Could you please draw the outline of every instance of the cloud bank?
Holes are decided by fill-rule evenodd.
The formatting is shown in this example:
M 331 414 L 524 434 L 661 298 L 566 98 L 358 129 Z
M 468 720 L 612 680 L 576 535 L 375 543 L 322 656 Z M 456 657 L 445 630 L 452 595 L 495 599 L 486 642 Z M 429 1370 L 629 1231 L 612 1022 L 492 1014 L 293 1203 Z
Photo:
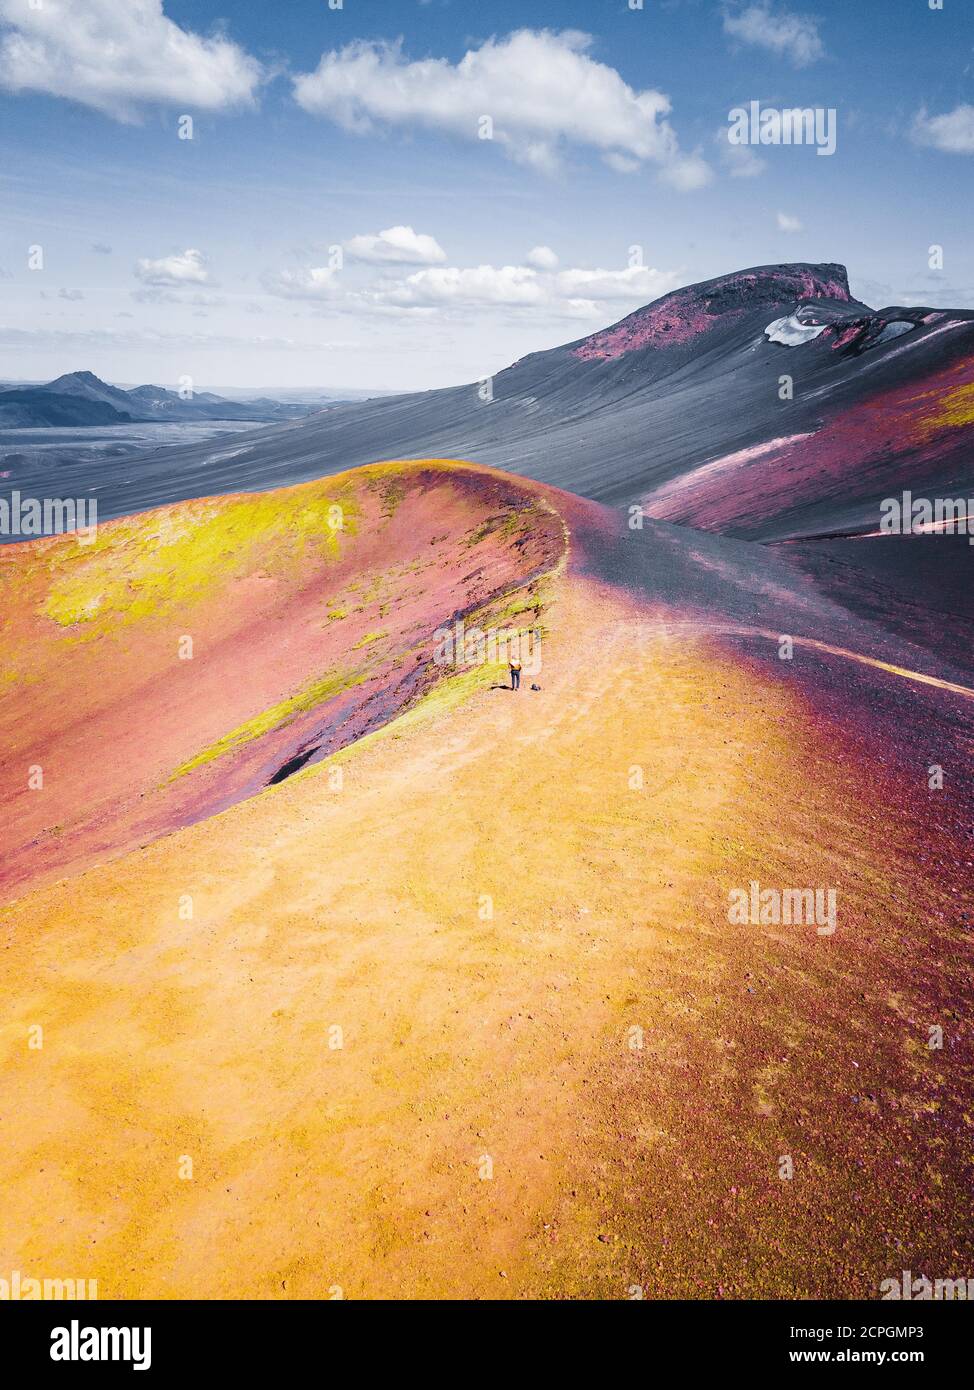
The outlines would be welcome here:
M 203 254 L 198 249 L 188 249 L 184 252 L 157 259 L 141 259 L 136 263 L 135 274 L 145 285 L 176 288 L 208 283 L 209 273 L 205 266 Z
M 937 116 L 931 116 L 923 108 L 914 120 L 913 137 L 917 143 L 949 153 L 974 154 L 974 105 L 960 104 L 953 111 Z
M 645 163 L 656 164 L 672 186 L 689 190 L 708 182 L 712 172 L 699 154 L 681 152 L 678 137 L 667 119 L 671 109 L 669 98 L 657 90 L 633 90 L 616 70 L 591 58 L 592 37 L 579 31 L 520 30 L 470 49 L 456 65 L 444 58 L 407 59 L 400 42 L 358 41 L 323 55 L 316 70 L 294 78 L 294 98 L 305 111 L 328 118 L 353 134 L 366 134 L 378 127 L 434 129 L 468 141 L 493 140 L 514 160 L 549 173 L 559 169 L 565 147 L 579 146 L 597 150 L 613 168 L 630 173 Z
M 741 10 L 725 12 L 723 22 L 724 32 L 742 43 L 764 49 L 787 59 L 796 67 L 808 66 L 824 56 L 825 49 L 818 30 L 819 21 L 813 16 L 795 14 L 773 8 L 770 0 L 760 0 Z
M 412 227 L 407 225 L 398 225 L 386 229 L 375 235 L 363 235 L 355 236 L 345 243 L 344 249 L 353 259 L 373 263 L 434 264 L 446 261 L 446 254 L 435 238 L 429 235 L 416 233 Z
M 123 121 L 134 121 L 143 105 L 162 104 L 212 110 L 252 104 L 263 74 L 259 63 L 226 37 L 206 38 L 184 29 L 164 15 L 161 0 L 44 0 L 40 8 L 31 8 L 26 0 L 0 0 L 0 86 L 14 92 L 33 91 L 74 100 Z

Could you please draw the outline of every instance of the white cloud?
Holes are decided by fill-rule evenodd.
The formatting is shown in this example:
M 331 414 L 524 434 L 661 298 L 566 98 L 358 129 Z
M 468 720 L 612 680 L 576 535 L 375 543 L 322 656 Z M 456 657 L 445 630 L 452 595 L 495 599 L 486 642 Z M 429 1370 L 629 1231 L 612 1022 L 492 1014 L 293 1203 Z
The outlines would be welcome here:
M 283 298 L 312 300 L 337 298 L 342 293 L 336 270 L 330 267 L 315 267 L 298 270 L 284 270 L 264 278 L 264 288 L 272 295 Z
M 559 259 L 555 252 L 548 246 L 542 245 L 533 248 L 528 254 L 526 259 L 528 264 L 540 270 L 552 271 L 557 267 Z
M 916 116 L 913 128 L 913 138 L 920 144 L 933 147 L 949 153 L 974 154 L 974 105 L 960 104 L 953 111 L 937 116 L 930 116 L 924 107 Z
M 736 178 L 749 178 L 759 176 L 767 167 L 767 161 L 761 157 L 749 146 L 741 144 L 732 144 L 729 139 L 729 126 L 721 126 L 717 131 L 715 136 L 720 159 L 730 176 Z
M 558 312 L 558 316 L 562 318 L 592 320 L 604 325 L 605 321 L 605 311 L 596 301 L 585 299 L 573 299 L 564 301 Z
M 788 59 L 797 67 L 806 66 L 823 57 L 825 49 L 818 31 L 819 20 L 814 16 L 796 14 L 772 8 L 771 0 L 759 0 L 742 10 L 724 12 L 723 25 L 726 34 L 746 44 L 763 48 Z
M 620 174 L 629 174 L 637 172 L 640 167 L 639 161 L 633 157 L 615 152 L 609 152 L 603 156 L 605 164 Z
M 638 266 L 619 270 L 587 269 L 571 269 L 560 272 L 556 278 L 557 287 L 563 295 L 570 298 L 582 296 L 590 300 L 631 300 L 643 304 L 661 296 L 678 286 L 678 277 L 672 272 L 664 272 L 648 267 Z
M 190 285 L 206 283 L 209 279 L 209 273 L 205 267 L 203 254 L 197 249 L 188 249 L 181 253 L 158 259 L 140 259 L 136 264 L 135 275 L 146 284 L 153 286 L 178 288 Z
M 677 273 L 636 265 L 617 270 L 572 268 L 558 269 L 558 258 L 549 246 L 537 246 L 525 258 L 530 263 L 517 265 L 429 266 L 398 277 L 388 274 L 363 286 L 329 268 L 301 268 L 263 276 L 264 289 L 274 297 L 314 302 L 327 301 L 331 309 L 339 312 L 393 314 L 449 314 L 452 310 L 496 310 L 519 315 L 526 311 L 545 317 L 598 317 L 600 301 L 623 301 L 632 309 L 673 289 L 681 282 Z
M 135 120 L 140 107 L 149 104 L 175 104 L 208 110 L 252 103 L 263 73 L 260 65 L 237 45 L 222 37 L 206 38 L 180 27 L 164 15 L 162 0 L 44 0 L 36 9 L 23 0 L 0 0 L 0 87 L 13 91 L 36 91 L 78 101 L 121 120 Z
M 672 104 L 662 92 L 630 88 L 616 70 L 588 56 L 593 38 L 578 31 L 521 30 L 470 49 L 456 65 L 443 57 L 409 61 L 402 53 L 401 43 L 358 41 L 323 55 L 317 70 L 294 78 L 294 97 L 306 111 L 327 117 L 354 134 L 366 134 L 378 126 L 418 127 L 443 131 L 471 141 L 484 140 L 485 117 L 492 123 L 491 138 L 516 160 L 548 174 L 557 169 L 564 146 L 594 147 L 616 167 L 652 162 L 662 167 L 678 187 L 700 187 L 707 167 L 699 155 L 686 156 L 668 119 Z
M 534 310 L 570 316 L 598 316 L 598 301 L 627 301 L 634 308 L 677 287 L 679 275 L 646 267 L 629 267 L 621 270 L 579 269 L 545 272 L 529 266 L 492 266 L 487 264 L 468 268 L 448 267 L 423 270 L 409 276 L 401 283 L 379 287 L 371 296 L 373 302 L 382 306 L 406 309 L 497 307 Z
M 662 180 L 682 192 L 694 191 L 712 182 L 713 172 L 698 150 L 672 162 L 664 167 L 660 175 Z
M 482 265 L 468 268 L 436 267 L 415 272 L 400 284 L 376 291 L 375 296 L 377 302 L 404 307 L 451 305 L 535 305 L 544 301 L 544 290 L 537 271 L 530 267 Z
M 799 218 L 779 211 L 776 219 L 779 230 L 788 233 L 795 233 L 803 230 L 803 224 Z
M 376 235 L 358 235 L 345 243 L 345 249 L 354 259 L 374 263 L 431 264 L 443 263 L 448 257 L 435 238 L 429 235 L 416 233 L 411 226 L 398 225 L 381 231 Z

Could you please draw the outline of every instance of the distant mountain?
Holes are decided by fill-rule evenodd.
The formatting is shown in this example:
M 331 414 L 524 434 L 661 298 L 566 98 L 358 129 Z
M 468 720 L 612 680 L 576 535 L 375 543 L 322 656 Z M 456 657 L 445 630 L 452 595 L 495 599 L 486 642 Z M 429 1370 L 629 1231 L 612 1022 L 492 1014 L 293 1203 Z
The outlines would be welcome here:
M 262 388 L 261 400 L 269 399 L 280 404 L 299 404 L 317 409 L 395 395 L 401 393 L 371 388 L 345 388 L 295 387 L 274 385 Z M 249 389 L 221 386 L 216 393 L 225 400 L 254 402 L 253 388 Z
M 273 422 L 300 418 L 316 410 L 317 406 L 305 403 L 289 404 L 263 397 L 251 400 L 230 400 L 208 392 L 199 392 L 187 397 L 159 386 L 148 384 L 123 392 L 138 411 L 143 412 L 147 418 L 162 420 L 226 419 L 230 420 L 252 419 L 256 422 Z
M 0 388 L 0 428 L 103 425 L 107 424 L 215 420 L 252 420 L 255 424 L 284 422 L 301 418 L 321 408 L 317 404 L 277 401 L 264 397 L 254 400 L 229 400 L 208 392 L 199 392 L 186 397 L 162 387 L 148 384 L 129 389 L 113 386 L 103 381 L 90 371 L 84 370 L 65 374 L 46 384 Z
M 102 381 L 90 371 L 80 371 L 63 375 L 36 389 L 40 392 L 73 397 L 90 401 L 97 401 L 110 406 L 116 411 L 133 417 L 136 413 L 128 393 Z
M 66 392 L 56 392 L 45 387 L 7 390 L 0 389 L 0 428 L 82 427 L 132 423 L 135 417 L 132 412 L 122 412 L 103 400 Z

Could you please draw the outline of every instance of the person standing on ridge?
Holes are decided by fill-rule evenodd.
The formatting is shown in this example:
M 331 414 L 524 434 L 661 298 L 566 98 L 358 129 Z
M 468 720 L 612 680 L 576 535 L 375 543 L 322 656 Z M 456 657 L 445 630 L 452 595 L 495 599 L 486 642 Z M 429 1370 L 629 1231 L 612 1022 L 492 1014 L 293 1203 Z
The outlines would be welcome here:
M 518 690 L 520 684 L 521 666 L 521 662 L 518 655 L 512 655 L 510 659 L 511 689 Z

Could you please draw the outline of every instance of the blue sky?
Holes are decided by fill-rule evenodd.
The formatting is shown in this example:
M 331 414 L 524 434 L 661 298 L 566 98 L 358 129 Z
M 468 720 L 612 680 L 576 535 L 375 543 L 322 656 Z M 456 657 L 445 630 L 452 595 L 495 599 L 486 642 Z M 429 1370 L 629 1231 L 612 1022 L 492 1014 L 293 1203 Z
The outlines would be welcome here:
M 415 389 L 484 377 L 526 353 L 588 334 L 672 287 L 758 263 L 831 259 L 848 264 L 854 292 L 871 302 L 974 306 L 971 179 L 974 172 L 974 36 L 970 0 L 793 0 L 666 0 L 536 3 L 393 0 L 291 0 L 279 7 L 251 0 L 41 0 L 0 0 L 0 378 L 33 380 L 84 367 L 115 381 L 172 383 L 189 375 L 200 390 L 223 386 Z M 830 158 L 805 145 L 732 150 L 726 142 L 729 110 L 756 100 L 769 107 L 835 108 L 838 146 Z M 930 246 L 943 246 L 943 270 L 929 267 Z M 183 116 L 192 117 L 192 139 L 178 138 Z

